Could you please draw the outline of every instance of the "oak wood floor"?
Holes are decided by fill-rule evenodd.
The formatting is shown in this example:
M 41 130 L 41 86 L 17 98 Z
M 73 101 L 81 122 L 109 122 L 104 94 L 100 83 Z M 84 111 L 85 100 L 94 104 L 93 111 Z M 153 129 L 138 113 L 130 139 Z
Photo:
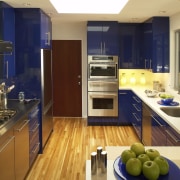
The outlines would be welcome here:
M 87 159 L 90 159 L 90 154 L 92 151 L 96 151 L 97 146 L 102 146 L 103 148 L 106 146 L 113 146 L 130 145 L 134 142 L 138 142 L 139 141 L 132 127 L 128 126 L 87 126 L 86 119 L 80 118 L 54 118 L 54 130 L 50 137 L 48 142 L 44 150 L 43 154 L 39 154 L 33 166 L 26 179 L 29 180 L 85 180 L 85 163 Z

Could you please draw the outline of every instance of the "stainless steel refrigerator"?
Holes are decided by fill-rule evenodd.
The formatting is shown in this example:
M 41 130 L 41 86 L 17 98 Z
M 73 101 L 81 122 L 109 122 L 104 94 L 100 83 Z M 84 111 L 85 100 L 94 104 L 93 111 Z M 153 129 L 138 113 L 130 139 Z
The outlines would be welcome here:
M 48 49 L 41 49 L 41 87 L 42 93 L 41 91 L 42 99 L 41 97 L 42 103 L 41 101 L 42 111 L 42 134 L 41 132 L 42 138 L 42 149 L 45 146 L 50 135 L 53 130 L 53 102 L 52 85 L 53 81 L 52 80 L 52 51 Z

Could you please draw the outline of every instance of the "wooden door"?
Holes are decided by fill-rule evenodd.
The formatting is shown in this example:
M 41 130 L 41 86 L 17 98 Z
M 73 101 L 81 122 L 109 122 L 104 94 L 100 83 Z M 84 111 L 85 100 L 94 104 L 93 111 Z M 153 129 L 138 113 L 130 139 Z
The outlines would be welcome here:
M 53 93 L 53 103 L 54 101 L 53 110 L 53 116 L 70 117 L 81 117 L 82 115 L 82 95 L 81 74 L 81 41 L 79 40 L 53 40 L 52 43 L 52 59 Z

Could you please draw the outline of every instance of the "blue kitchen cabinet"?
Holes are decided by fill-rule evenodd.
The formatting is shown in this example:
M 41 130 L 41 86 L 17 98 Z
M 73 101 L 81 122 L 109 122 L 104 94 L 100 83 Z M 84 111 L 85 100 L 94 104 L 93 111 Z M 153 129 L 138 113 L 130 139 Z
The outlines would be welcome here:
M 39 137 L 40 131 L 40 124 L 39 111 L 39 107 L 37 106 L 35 106 L 28 115 L 29 123 L 29 132 L 30 130 L 29 135 L 29 166 L 31 167 L 38 154 L 40 150 L 40 135 Z
M 119 48 L 118 29 L 118 22 L 114 21 L 89 21 L 87 24 L 87 51 L 88 55 L 119 55 Z
M 51 49 L 51 23 L 50 19 L 43 11 L 38 8 L 16 8 L 15 10 L 16 24 L 15 23 L 16 31 L 16 71 L 17 75 L 24 73 L 27 69 L 27 68 L 31 68 L 35 70 L 41 66 L 40 63 L 40 58 L 41 54 L 40 49 Z
M 130 90 L 119 90 L 118 93 L 118 125 L 129 125 L 131 124 L 131 120 L 132 116 L 130 112 L 131 111 L 132 95 L 132 91 Z
M 152 69 L 153 72 L 158 73 L 169 72 L 169 17 L 153 17 L 142 24 L 142 36 L 143 42 L 140 44 L 142 45 L 141 49 L 143 49 L 143 60 L 145 65 L 144 68 L 147 69 Z
M 136 94 L 132 92 L 132 102 L 131 100 L 132 104 L 130 105 L 132 105 L 131 109 L 130 113 L 131 111 L 131 123 L 134 128 L 134 129 L 140 140 L 142 140 L 142 101 Z
M 157 114 L 153 111 L 151 111 L 151 119 L 152 117 L 151 122 L 152 120 L 151 125 L 151 134 L 152 144 L 150 145 L 155 146 L 165 146 L 167 145 L 166 138 L 167 140 L 166 135 L 166 131 L 167 123 Z
M 126 69 L 135 69 L 144 68 L 144 63 L 142 55 L 142 52 L 140 48 L 141 42 L 141 33 L 142 35 L 141 28 L 141 24 L 139 23 L 119 23 L 119 64 L 119 68 Z
M 7 79 L 14 76 L 15 74 L 15 50 L 14 52 L 15 44 L 15 15 L 14 8 L 13 8 L 7 4 L 1 1 L 0 4 L 0 40 L 13 42 L 12 43 L 13 45 L 13 52 L 8 54 L 0 55 L 0 65 L 2 69 L 1 68 L 1 73 L 0 77 L 3 78 Z

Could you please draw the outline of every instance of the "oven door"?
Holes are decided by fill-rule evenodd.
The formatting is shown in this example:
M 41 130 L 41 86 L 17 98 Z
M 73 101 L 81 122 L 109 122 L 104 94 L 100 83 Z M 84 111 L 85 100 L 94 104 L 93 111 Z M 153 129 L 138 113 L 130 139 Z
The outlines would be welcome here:
M 101 63 L 102 64 L 98 63 L 90 63 L 88 69 L 88 76 L 89 80 L 94 80 L 94 79 L 98 80 L 99 79 L 103 80 L 108 79 L 117 79 L 118 77 L 117 72 L 118 74 L 117 68 L 118 68 L 116 63 L 103 63 L 105 64 Z
M 116 92 L 88 92 L 88 116 L 93 116 L 110 117 L 117 117 L 118 115 L 118 93 Z

